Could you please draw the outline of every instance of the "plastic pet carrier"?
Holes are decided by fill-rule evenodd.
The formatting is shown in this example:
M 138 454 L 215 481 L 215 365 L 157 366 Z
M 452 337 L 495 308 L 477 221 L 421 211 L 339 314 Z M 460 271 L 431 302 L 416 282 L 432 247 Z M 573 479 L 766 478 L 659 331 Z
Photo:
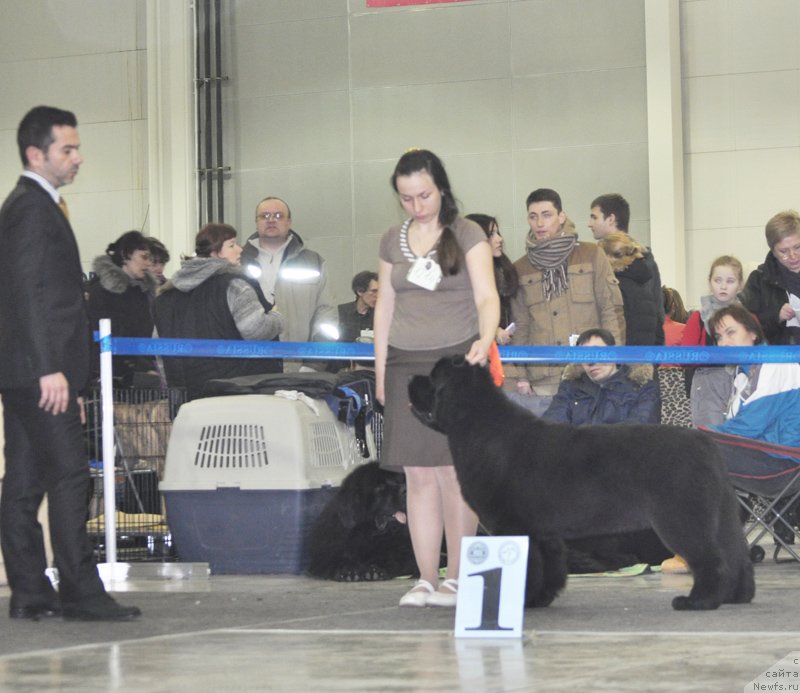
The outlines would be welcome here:
M 352 465 L 364 461 L 352 430 L 337 420 L 323 400 L 289 399 L 274 395 L 235 395 L 194 400 L 182 406 L 174 422 L 167 451 L 165 472 L 160 488 L 164 496 L 169 524 L 180 560 L 209 562 L 212 574 L 297 573 L 304 571 L 304 535 Z

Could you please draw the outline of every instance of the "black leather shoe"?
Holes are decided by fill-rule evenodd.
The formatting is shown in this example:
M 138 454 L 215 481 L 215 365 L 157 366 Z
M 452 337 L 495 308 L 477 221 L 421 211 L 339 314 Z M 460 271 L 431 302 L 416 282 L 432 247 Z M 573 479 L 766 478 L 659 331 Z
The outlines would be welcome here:
M 12 604 L 9 609 L 9 616 L 13 619 L 25 619 L 37 621 L 43 619 L 53 618 L 61 616 L 62 612 L 61 608 L 56 605 L 24 606 L 15 606 Z
M 129 621 L 137 619 L 142 615 L 140 609 L 134 606 L 122 606 L 106 593 L 97 596 L 85 599 L 79 602 L 63 604 L 62 609 L 63 619 L 67 621 Z

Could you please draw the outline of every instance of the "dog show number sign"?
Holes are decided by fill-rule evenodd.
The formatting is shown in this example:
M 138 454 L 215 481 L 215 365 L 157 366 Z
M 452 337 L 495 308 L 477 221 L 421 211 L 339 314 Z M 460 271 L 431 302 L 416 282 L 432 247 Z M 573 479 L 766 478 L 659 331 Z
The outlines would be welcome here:
M 528 536 L 496 536 L 492 537 L 470 537 L 462 539 L 459 583 L 456 610 L 455 637 L 488 638 L 521 638 L 522 630 L 528 551 Z

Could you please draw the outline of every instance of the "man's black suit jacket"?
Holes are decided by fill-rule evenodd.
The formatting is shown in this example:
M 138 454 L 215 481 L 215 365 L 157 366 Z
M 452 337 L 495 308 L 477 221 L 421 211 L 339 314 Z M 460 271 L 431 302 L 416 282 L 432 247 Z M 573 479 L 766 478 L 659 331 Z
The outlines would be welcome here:
M 0 246 L 3 250 L 4 266 L 0 272 L 0 388 L 37 387 L 41 376 L 62 371 L 72 390 L 83 390 L 88 379 L 89 359 L 89 331 L 82 286 L 82 273 L 77 243 L 69 222 L 48 193 L 34 180 L 22 175 L 0 210 Z

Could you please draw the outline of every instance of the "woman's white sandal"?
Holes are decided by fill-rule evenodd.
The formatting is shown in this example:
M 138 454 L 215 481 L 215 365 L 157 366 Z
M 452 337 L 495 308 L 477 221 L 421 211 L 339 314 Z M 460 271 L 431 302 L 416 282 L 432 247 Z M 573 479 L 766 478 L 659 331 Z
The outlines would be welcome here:
M 427 602 L 427 606 L 450 607 L 455 607 L 457 600 L 458 581 L 455 579 L 445 579 L 439 586 L 438 590 L 428 597 Z
M 399 600 L 399 606 L 404 607 L 425 607 L 428 603 L 428 599 L 436 593 L 431 583 L 423 579 L 419 579 L 411 589 Z

